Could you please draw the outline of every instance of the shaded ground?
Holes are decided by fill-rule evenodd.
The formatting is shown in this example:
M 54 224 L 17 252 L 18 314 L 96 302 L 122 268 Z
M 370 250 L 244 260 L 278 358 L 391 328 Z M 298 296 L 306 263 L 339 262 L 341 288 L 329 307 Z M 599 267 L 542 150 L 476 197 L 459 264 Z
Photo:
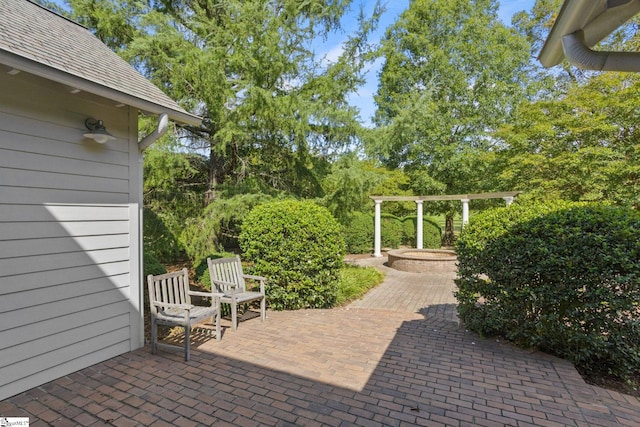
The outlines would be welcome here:
M 593 385 L 601 387 L 622 393 L 628 394 L 637 398 L 640 399 L 640 374 L 637 374 L 631 378 L 629 382 L 625 382 L 615 377 L 611 377 L 595 376 L 589 373 L 581 373 L 582 376 L 587 383 Z

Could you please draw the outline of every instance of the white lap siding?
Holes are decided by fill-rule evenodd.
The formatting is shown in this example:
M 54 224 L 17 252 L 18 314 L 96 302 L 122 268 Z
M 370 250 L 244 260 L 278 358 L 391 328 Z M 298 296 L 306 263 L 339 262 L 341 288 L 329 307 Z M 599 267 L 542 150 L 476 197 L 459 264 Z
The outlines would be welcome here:
M 136 141 L 137 111 L 82 93 L 72 94 L 69 88 L 22 73 L 13 76 L 0 71 L 0 400 L 143 345 L 141 332 L 139 251 L 140 213 L 140 165 Z M 102 146 L 84 138 L 84 120 L 88 117 L 102 118 L 109 131 L 118 138 Z

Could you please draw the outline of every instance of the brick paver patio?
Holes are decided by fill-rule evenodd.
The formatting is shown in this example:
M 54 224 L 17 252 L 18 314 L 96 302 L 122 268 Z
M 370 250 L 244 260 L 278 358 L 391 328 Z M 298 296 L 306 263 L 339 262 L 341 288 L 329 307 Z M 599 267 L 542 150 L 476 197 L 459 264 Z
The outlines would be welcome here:
M 205 331 L 195 332 L 192 360 L 184 363 L 181 351 L 161 351 L 155 356 L 146 348 L 125 354 L 1 402 L 0 416 L 30 416 L 31 426 L 48 425 L 142 425 L 167 426 L 216 425 L 243 426 L 352 426 L 464 426 L 640 426 L 640 400 L 585 384 L 571 364 L 543 353 L 519 349 L 495 340 L 486 340 L 457 326 L 451 271 L 427 275 L 389 271 L 385 282 L 361 300 L 343 309 L 269 312 L 266 323 L 254 318 L 242 323 L 236 332 L 226 329 L 222 341 L 216 343 Z M 386 269 L 379 258 L 360 261 Z

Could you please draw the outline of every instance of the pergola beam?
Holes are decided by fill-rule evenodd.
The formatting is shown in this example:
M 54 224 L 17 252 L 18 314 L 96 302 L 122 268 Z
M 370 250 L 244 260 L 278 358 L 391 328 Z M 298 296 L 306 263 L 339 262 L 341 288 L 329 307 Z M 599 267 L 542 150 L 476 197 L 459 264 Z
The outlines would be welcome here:
M 369 196 L 369 198 L 373 200 L 386 201 L 442 201 L 461 200 L 466 199 L 470 200 L 479 199 L 488 199 L 497 198 L 514 197 L 521 193 L 521 191 L 510 191 L 508 192 L 498 192 L 488 193 L 470 194 L 448 195 L 438 195 L 416 196 Z

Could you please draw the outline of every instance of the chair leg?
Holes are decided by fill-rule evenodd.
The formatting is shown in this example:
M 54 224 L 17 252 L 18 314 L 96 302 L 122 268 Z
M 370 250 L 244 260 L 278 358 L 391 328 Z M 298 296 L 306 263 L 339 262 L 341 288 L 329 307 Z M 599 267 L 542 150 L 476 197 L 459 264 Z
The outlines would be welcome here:
M 261 319 L 263 322 L 266 318 L 266 299 L 263 295 L 263 297 L 261 300 L 260 307 L 261 305 Z
M 189 361 L 190 359 L 190 325 L 186 325 L 185 328 L 185 341 L 184 345 L 185 349 L 185 361 Z
M 157 352 L 157 324 L 154 318 L 152 318 L 151 321 L 151 334 L 152 354 L 156 354 Z
M 215 315 L 216 316 L 212 316 L 212 324 L 215 318 L 216 341 L 220 341 L 221 339 L 221 305 L 220 300 L 216 297 L 214 297 L 212 301 L 212 307 L 215 308 Z
M 221 340 L 221 327 L 220 323 L 221 321 L 221 316 L 220 309 L 218 309 L 216 313 L 215 320 L 216 336 L 216 340 L 219 341 Z
M 232 324 L 232 328 L 234 331 L 237 330 L 237 305 L 234 303 L 231 304 Z

